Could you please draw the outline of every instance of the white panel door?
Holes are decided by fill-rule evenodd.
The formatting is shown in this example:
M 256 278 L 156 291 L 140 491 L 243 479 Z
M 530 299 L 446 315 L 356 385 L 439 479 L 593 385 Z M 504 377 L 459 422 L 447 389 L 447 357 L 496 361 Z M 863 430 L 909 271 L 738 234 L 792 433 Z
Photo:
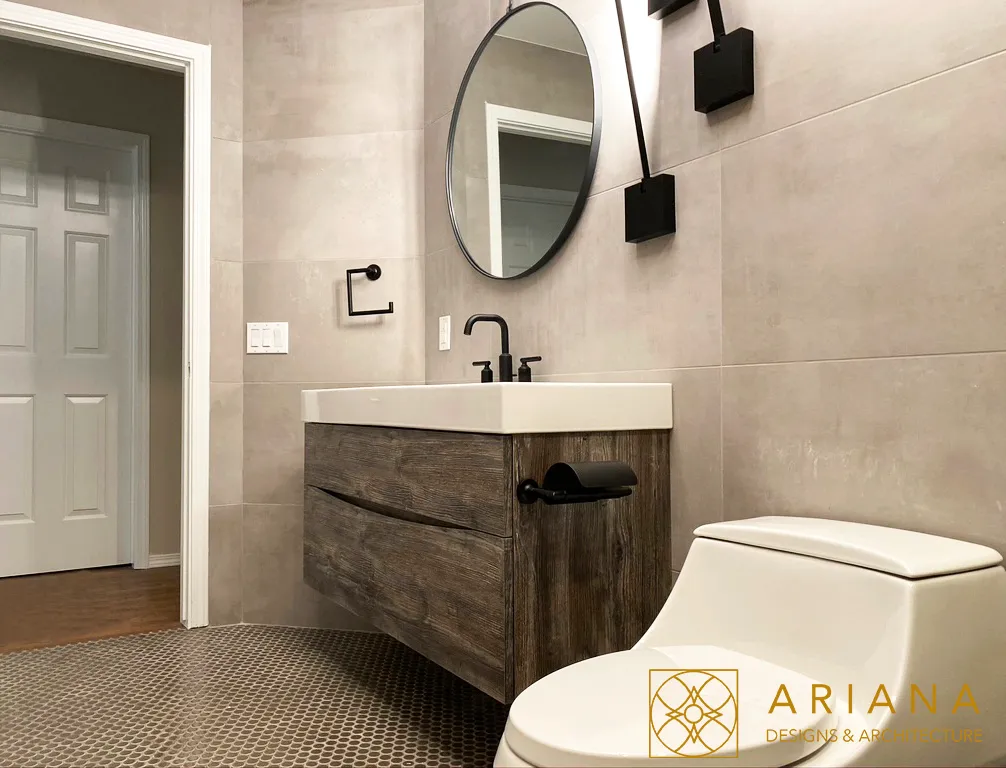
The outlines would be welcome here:
M 0 577 L 130 563 L 130 386 L 134 351 L 130 348 L 134 259 L 134 225 L 138 202 L 132 153 L 0 130 Z

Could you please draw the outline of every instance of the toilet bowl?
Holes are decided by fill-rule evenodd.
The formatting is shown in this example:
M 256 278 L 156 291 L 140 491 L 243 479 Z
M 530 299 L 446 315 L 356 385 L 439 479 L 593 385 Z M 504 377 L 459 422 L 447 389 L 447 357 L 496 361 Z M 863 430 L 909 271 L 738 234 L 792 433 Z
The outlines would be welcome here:
M 673 591 L 648 630 L 633 649 L 581 661 L 549 675 L 528 687 L 514 700 L 494 764 L 499 768 L 660 765 L 695 757 L 699 766 L 984 766 L 1006 762 L 1006 575 L 1000 553 L 984 546 L 898 529 L 819 519 L 766 517 L 700 526 Z

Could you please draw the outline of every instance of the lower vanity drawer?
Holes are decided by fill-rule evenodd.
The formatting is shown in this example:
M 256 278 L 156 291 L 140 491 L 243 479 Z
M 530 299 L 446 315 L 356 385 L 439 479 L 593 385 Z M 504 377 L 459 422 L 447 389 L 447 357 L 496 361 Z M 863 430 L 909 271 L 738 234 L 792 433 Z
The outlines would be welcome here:
M 307 584 L 497 699 L 506 702 L 512 695 L 512 669 L 510 649 L 512 602 L 509 591 L 513 540 L 466 529 L 429 525 L 363 509 L 325 491 L 309 486 L 305 493 L 304 550 L 305 579 Z

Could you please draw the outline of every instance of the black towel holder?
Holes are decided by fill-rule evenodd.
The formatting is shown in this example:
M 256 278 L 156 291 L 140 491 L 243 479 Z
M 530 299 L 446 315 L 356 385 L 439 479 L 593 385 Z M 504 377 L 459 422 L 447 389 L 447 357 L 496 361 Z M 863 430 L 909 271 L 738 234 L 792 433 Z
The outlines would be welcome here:
M 523 504 L 532 504 L 539 500 L 548 505 L 573 504 L 586 503 L 629 496 L 638 481 L 636 474 L 627 463 L 616 461 L 600 461 L 596 462 L 555 463 L 546 472 L 541 487 L 532 479 L 523 480 L 517 487 L 517 498 Z
M 389 302 L 387 309 L 363 310 L 354 310 L 353 303 L 352 275 L 357 274 L 365 274 L 368 280 L 375 281 L 381 277 L 382 271 L 380 267 L 374 263 L 364 268 L 350 269 L 346 271 L 348 313 L 351 317 L 390 314 L 394 313 L 394 302 Z

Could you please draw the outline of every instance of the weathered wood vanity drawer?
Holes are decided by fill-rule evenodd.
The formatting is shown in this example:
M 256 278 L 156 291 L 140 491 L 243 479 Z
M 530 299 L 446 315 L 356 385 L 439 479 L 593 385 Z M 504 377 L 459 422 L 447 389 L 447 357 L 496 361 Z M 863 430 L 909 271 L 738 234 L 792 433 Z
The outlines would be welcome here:
M 371 506 L 408 511 L 414 515 L 499 536 L 510 536 L 512 528 L 511 511 L 512 488 L 511 465 L 512 443 L 510 436 L 306 423 L 305 483 L 354 500 L 366 499 Z
M 471 530 L 416 523 L 359 507 L 310 485 L 305 492 L 305 579 L 307 584 L 501 701 L 512 697 L 512 668 L 510 656 L 512 540 Z M 367 497 L 372 499 L 377 490 L 370 486 Z M 348 458 L 340 453 L 343 468 Z

